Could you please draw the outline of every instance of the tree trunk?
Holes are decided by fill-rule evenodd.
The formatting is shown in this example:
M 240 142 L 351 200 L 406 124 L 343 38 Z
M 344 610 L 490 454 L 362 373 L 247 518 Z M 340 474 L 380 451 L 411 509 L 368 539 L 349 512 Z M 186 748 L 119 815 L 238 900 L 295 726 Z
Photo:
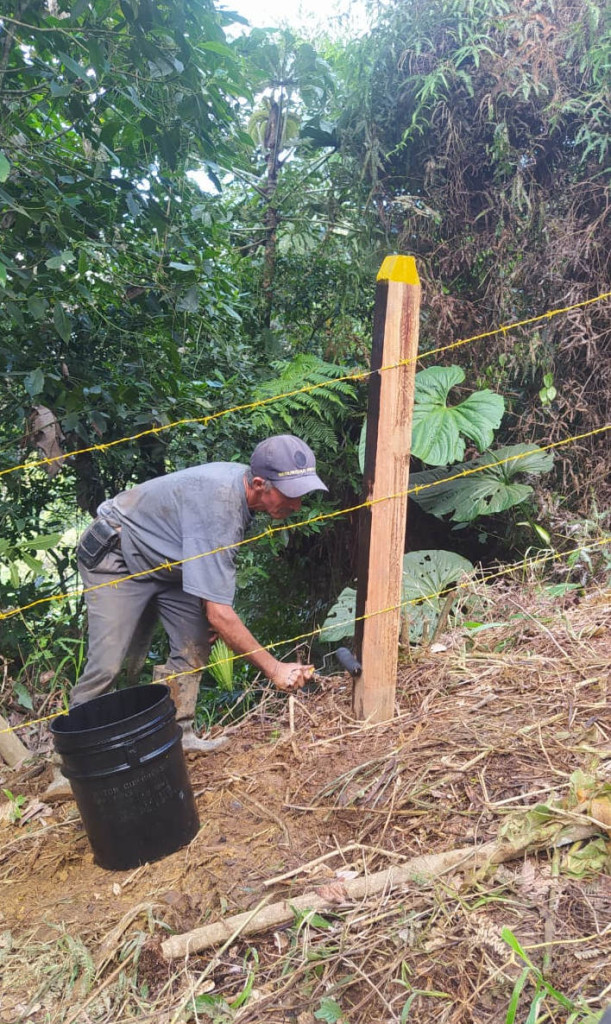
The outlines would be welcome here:
M 265 236 L 263 282 L 263 318 L 265 327 L 269 328 L 271 323 L 276 259 L 278 212 L 275 201 L 280 165 L 279 154 L 283 130 L 283 118 L 281 104 L 273 100 L 270 105 L 270 112 L 265 134 L 264 145 L 267 155 L 267 177 L 265 189 L 266 203 L 267 204 L 264 218 Z
M 83 511 L 89 512 L 91 516 L 95 518 L 97 507 L 106 499 L 106 494 L 98 473 L 95 460 L 91 452 L 85 452 L 74 456 L 74 466 L 76 478 L 76 495 L 78 507 Z

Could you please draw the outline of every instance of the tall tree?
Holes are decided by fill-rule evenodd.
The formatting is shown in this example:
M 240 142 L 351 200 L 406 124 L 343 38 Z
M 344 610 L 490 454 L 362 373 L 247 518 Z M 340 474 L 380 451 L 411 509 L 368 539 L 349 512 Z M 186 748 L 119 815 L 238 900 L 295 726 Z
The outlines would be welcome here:
M 425 344 L 433 345 L 596 296 L 608 288 L 610 246 L 607 181 L 610 116 L 608 65 L 611 15 L 604 0 L 522 3 L 515 0 L 456 0 L 436 6 L 420 0 L 389 0 L 371 37 L 351 47 L 353 83 L 341 124 L 344 154 L 353 163 L 355 179 L 369 183 L 368 209 L 374 213 L 384 246 L 416 255 L 425 283 Z M 463 355 L 510 397 L 514 431 L 551 440 L 608 423 L 611 406 L 608 303 L 600 303 L 531 330 L 469 348 Z M 603 492 L 600 461 L 608 450 L 604 438 L 585 443 L 591 455 L 590 469 L 568 454 L 559 458 L 566 486 L 585 494 L 593 482 Z M 543 379 L 555 381 L 556 399 L 542 403 Z
M 213 182 L 221 164 L 233 166 L 252 145 L 239 126 L 235 108 L 248 94 L 239 58 L 226 42 L 222 19 L 210 0 L 91 0 L 19 0 L 4 3 L 0 15 L 0 289 L 4 326 L 0 343 L 0 469 L 23 463 L 27 447 L 65 442 L 64 449 L 84 449 L 190 415 L 202 415 L 216 407 L 221 381 L 233 374 L 232 323 L 241 316 L 238 287 L 229 270 L 228 232 L 209 192 L 203 194 L 186 173 L 204 168 Z M 187 435 L 149 435 L 101 453 L 84 452 L 63 464 L 62 472 L 48 478 L 43 470 L 11 473 L 0 478 L 0 531 L 3 536 L 0 575 L 3 605 L 21 604 L 58 585 L 66 589 L 72 553 L 51 548 L 60 576 L 46 581 L 37 553 L 77 518 L 79 508 L 92 512 L 103 497 L 134 481 L 164 470 L 168 451 L 176 458 L 204 456 L 212 440 L 194 429 Z M 212 272 L 221 252 L 223 269 Z
M 234 104 L 248 91 L 241 73 L 241 62 L 226 43 L 221 20 L 210 0 L 52 2 L 47 9 L 37 0 L 21 0 L 3 10 L 0 76 L 0 204 L 4 233 L 0 250 L 0 285 L 3 289 L 5 320 L 1 347 L 6 381 L 14 386 L 3 397 L 3 414 L 16 436 L 31 405 L 51 406 L 74 445 L 161 421 L 171 412 L 167 399 L 176 391 L 184 322 L 206 299 L 213 319 L 216 303 L 231 310 L 232 286 L 219 275 L 212 288 L 208 265 L 222 243 L 209 202 L 186 176 L 189 170 L 201 169 L 215 182 L 219 164 L 234 165 L 249 140 L 239 127 Z M 101 495 L 89 456 L 75 462 L 84 506 L 93 507 Z M 160 467 L 158 444 L 140 444 L 140 472 Z M 110 487 L 133 472 L 133 457 L 113 462 Z
M 3 388 L 0 398 L 0 470 L 24 462 L 23 435 L 30 446 L 42 441 L 51 457 L 63 449 L 83 449 L 49 480 L 43 468 L 0 477 L 0 603 L 19 606 L 66 582 L 74 553 L 67 548 L 57 553 L 63 577 L 44 580 L 41 562 L 31 554 L 52 544 L 82 509 L 92 513 L 102 498 L 137 480 L 195 461 L 244 454 L 265 421 L 242 416 L 155 434 L 151 429 L 249 401 L 269 371 L 270 350 L 260 343 L 261 316 L 251 297 L 260 287 L 260 267 L 233 244 L 245 217 L 235 183 L 221 187 L 221 179 L 251 172 L 252 141 L 241 125 L 245 105 L 254 103 L 243 56 L 224 38 L 224 20 L 209 0 L 76 0 L 58 0 L 45 7 L 37 0 L 14 0 L 0 15 L 0 213 L 4 230 L 0 245 L 0 286 L 5 317 L 0 353 Z M 301 45 L 288 55 L 275 95 L 283 107 L 272 150 L 281 164 L 279 125 L 290 121 L 296 81 L 304 104 L 309 82 L 321 81 L 312 49 Z M 276 424 L 331 439 L 342 412 L 341 389 L 301 423 L 285 409 Z M 269 218 L 263 224 L 270 296 L 275 255 Z M 268 52 L 251 77 L 259 94 L 271 75 Z M 303 384 L 303 373 L 338 375 L 314 359 L 293 369 Z M 286 368 L 281 359 L 273 369 L 281 377 Z M 109 442 L 103 453 L 86 449 Z M 265 191 L 265 172 L 254 176 Z M 143 433 L 131 443 L 113 441 Z
M 280 174 L 287 163 L 295 158 L 297 151 L 302 156 L 300 166 L 303 173 L 304 162 L 313 158 L 312 139 L 307 140 L 300 131 L 310 118 L 319 118 L 328 104 L 334 86 L 329 68 L 310 43 L 298 40 L 289 29 L 271 33 L 259 30 L 251 33 L 244 42 L 243 51 L 249 60 L 257 101 L 249 122 L 249 129 L 258 144 L 263 162 L 259 192 L 264 202 L 263 229 L 262 317 L 264 326 L 269 328 L 272 316 L 278 244 L 278 230 L 281 213 L 277 194 Z M 330 135 L 324 142 L 333 148 L 333 140 Z

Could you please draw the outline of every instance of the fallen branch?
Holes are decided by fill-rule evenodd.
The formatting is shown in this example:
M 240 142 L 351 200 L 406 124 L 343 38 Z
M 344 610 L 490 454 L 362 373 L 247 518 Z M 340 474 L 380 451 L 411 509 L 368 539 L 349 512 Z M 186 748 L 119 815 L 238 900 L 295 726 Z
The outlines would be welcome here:
M 377 893 L 393 891 L 410 882 L 437 878 L 448 872 L 466 867 L 471 871 L 490 865 L 495 865 L 518 857 L 528 849 L 540 848 L 531 834 L 512 841 L 493 841 L 478 848 L 468 847 L 436 854 L 418 856 L 404 863 L 364 877 L 341 883 L 341 899 L 337 898 L 339 882 L 306 893 L 293 899 L 281 901 L 262 908 L 258 913 L 245 912 L 170 938 L 161 943 L 162 954 L 168 959 L 182 958 L 227 941 L 234 934 L 244 935 L 265 931 L 294 921 L 296 911 L 323 911 L 334 904 L 356 902 Z M 548 845 L 557 846 L 564 845 L 598 834 L 601 830 L 591 823 L 562 829 Z
M 386 850 L 355 842 L 343 847 L 339 847 L 282 874 L 266 880 L 262 883 L 265 888 L 289 879 L 299 874 L 307 873 L 312 869 L 320 865 L 329 859 L 339 856 L 343 856 L 349 852 L 356 850 L 368 851 L 380 853 L 387 857 L 397 857 L 400 859 L 404 859 L 402 855 L 394 851 Z

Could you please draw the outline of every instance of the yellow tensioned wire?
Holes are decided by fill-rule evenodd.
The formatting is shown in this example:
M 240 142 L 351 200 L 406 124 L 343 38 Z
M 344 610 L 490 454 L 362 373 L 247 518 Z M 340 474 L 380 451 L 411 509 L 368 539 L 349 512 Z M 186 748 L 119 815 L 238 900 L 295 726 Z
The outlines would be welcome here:
M 376 370 L 359 371 L 255 401 L 234 406 L 203 417 L 184 418 L 111 441 L 89 446 L 68 452 L 58 456 L 42 458 L 0 470 L 0 477 L 18 471 L 47 465 L 93 451 L 103 451 L 127 442 L 138 440 L 149 435 L 158 434 L 177 427 L 196 423 L 204 425 L 231 414 L 251 410 L 271 404 L 277 401 L 313 391 L 339 383 L 350 381 L 362 381 L 375 374 L 401 367 L 425 358 L 452 350 L 472 342 L 512 331 L 520 327 L 526 326 L 608 299 L 611 295 L 611 290 L 592 298 L 564 307 L 549 310 L 542 314 L 493 329 L 422 353 L 413 358 L 382 366 Z
M 568 557 L 576 552 L 593 550 L 611 543 L 611 538 L 606 538 L 584 546 L 578 546 L 567 552 L 555 552 L 514 563 L 500 570 L 484 574 L 476 581 L 471 578 L 459 583 L 455 583 L 437 592 L 404 601 L 342 622 L 320 627 L 285 640 L 276 641 L 241 654 L 236 654 L 216 661 L 218 665 L 234 662 L 281 645 L 293 644 L 316 637 L 328 630 L 373 618 L 412 605 L 420 604 L 446 595 L 460 589 L 466 589 L 475 583 L 485 584 L 492 580 L 519 570 L 526 570 L 551 561 L 557 561 Z M 67 709 L 1 730 L 0 734 L 13 732 L 23 728 L 42 723 L 68 714 Z M 202 672 L 208 665 L 202 665 L 193 669 L 165 676 L 160 682 L 164 684 L 180 676 Z
M 506 457 L 500 460 L 464 470 L 450 476 L 375 499 L 369 499 L 353 506 L 327 513 L 323 513 L 295 523 L 290 523 L 277 527 L 268 527 L 260 533 L 229 545 L 225 545 L 182 559 L 161 563 L 156 566 L 85 588 L 45 597 L 5 612 L 0 612 L 0 621 L 43 604 L 60 601 L 79 596 L 155 573 L 160 570 L 170 571 L 174 568 L 195 560 L 229 550 L 234 550 L 248 545 L 279 532 L 292 530 L 355 512 L 391 500 L 413 494 L 517 460 L 571 443 L 578 440 L 605 432 L 611 428 L 611 424 L 578 435 Z
M 550 561 L 563 559 L 577 552 L 593 550 L 611 543 L 611 538 L 605 538 L 585 546 L 579 546 L 562 553 L 554 552 L 512 564 L 492 573 L 485 573 L 477 580 L 469 579 L 463 582 L 453 584 L 439 591 L 401 602 L 342 622 L 320 627 L 313 630 L 282 641 L 277 641 L 243 654 L 234 655 L 215 661 L 216 665 L 230 663 L 257 653 L 271 649 L 280 645 L 293 644 L 319 636 L 323 632 L 342 626 L 372 618 L 412 605 L 420 604 L 446 595 L 456 590 L 468 588 L 475 582 L 482 584 L 521 569 L 531 568 Z M 180 676 L 203 671 L 208 665 L 203 665 L 186 672 L 174 673 L 163 678 L 161 682 L 165 683 Z

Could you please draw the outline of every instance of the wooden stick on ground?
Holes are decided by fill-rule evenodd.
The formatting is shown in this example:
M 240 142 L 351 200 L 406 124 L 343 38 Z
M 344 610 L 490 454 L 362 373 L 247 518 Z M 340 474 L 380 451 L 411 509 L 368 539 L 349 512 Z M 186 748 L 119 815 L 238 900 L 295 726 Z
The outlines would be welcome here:
M 344 882 L 342 888 L 346 903 L 357 901 L 383 891 L 390 891 L 415 880 L 432 879 L 464 866 L 474 870 L 488 864 L 498 864 L 518 857 L 535 844 L 533 834 L 512 841 L 493 841 L 478 848 L 468 847 L 436 854 L 418 856 L 404 863 L 367 876 Z M 162 954 L 168 959 L 181 958 L 227 941 L 233 934 L 245 935 L 265 931 L 294 921 L 295 911 L 323 911 L 338 902 L 336 895 L 328 892 L 324 886 L 318 891 L 314 890 L 289 900 L 283 900 L 265 907 L 255 914 L 251 911 L 233 916 L 180 935 L 172 936 L 161 944 Z M 589 823 L 564 829 L 559 843 L 573 842 L 599 833 L 601 829 Z M 332 888 L 337 891 L 337 882 Z M 555 845 L 551 839 L 548 845 Z
M 341 856 L 356 849 L 364 849 L 363 845 L 357 842 L 354 842 L 342 848 L 330 851 L 298 867 L 276 876 L 263 882 L 263 886 L 266 887 L 277 884 L 301 873 L 305 873 L 312 868 L 318 866 L 329 859 L 337 856 Z
M 6 719 L 0 716 L 0 756 L 8 766 L 13 767 L 21 761 L 31 756 L 31 753 L 14 732 L 5 730 L 10 730 L 10 726 Z

